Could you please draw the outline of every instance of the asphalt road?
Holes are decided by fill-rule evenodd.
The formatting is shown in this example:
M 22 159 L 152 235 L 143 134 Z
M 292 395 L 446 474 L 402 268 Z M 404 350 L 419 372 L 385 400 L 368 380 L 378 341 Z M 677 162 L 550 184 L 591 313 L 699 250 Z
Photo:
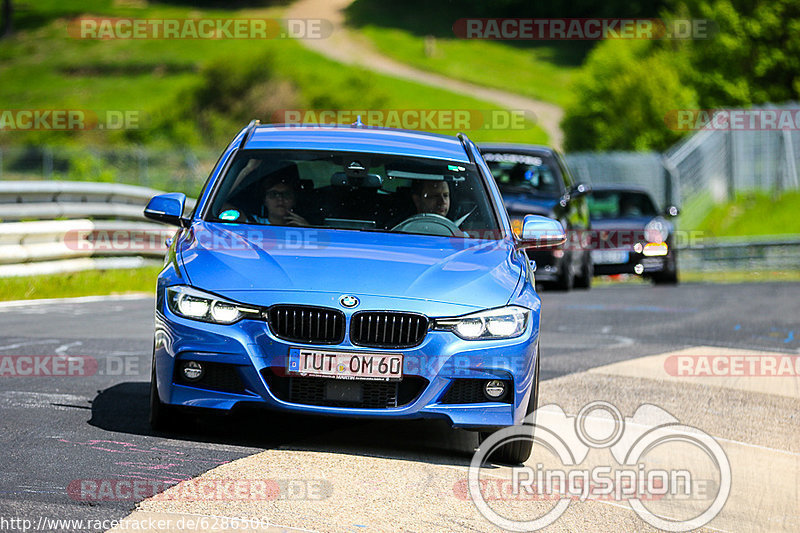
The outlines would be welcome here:
M 438 422 L 387 423 L 247 413 L 229 421 L 205 421 L 200 428 L 185 427 L 170 435 L 154 434 L 147 425 L 148 395 L 153 314 L 151 298 L 119 298 L 110 300 L 17 305 L 0 304 L 0 361 L 9 356 L 83 356 L 98 365 L 84 375 L 65 377 L 0 377 L 0 469 L 0 518 L 27 518 L 36 522 L 39 518 L 118 519 L 128 514 L 137 500 L 85 501 L 72 490 L 81 480 L 134 479 L 170 484 L 199 474 L 224 463 L 268 449 L 295 448 L 326 450 L 335 434 L 339 446 L 378 451 L 382 456 L 408 459 L 433 454 L 445 461 L 450 448 L 467 455 L 475 442 L 473 434 L 450 432 Z M 800 354 L 800 323 L 797 318 L 800 283 L 756 283 L 737 285 L 682 285 L 677 287 L 613 286 L 566 294 L 543 292 L 541 379 L 546 380 L 637 357 L 702 345 Z

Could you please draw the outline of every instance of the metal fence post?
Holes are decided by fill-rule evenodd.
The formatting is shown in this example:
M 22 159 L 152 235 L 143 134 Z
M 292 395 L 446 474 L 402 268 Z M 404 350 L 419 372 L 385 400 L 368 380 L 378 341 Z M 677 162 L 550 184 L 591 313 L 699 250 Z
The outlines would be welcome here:
M 787 178 L 783 184 L 785 186 L 791 185 L 794 189 L 798 188 L 798 178 L 794 148 L 792 137 L 792 132 L 789 130 L 782 130 L 782 138 L 784 146 L 784 155 L 786 162 L 786 168 Z
M 53 171 L 53 153 L 51 147 L 44 147 L 42 151 L 42 159 L 43 177 L 46 179 L 52 179 Z
M 733 130 L 729 129 L 726 133 L 725 144 L 725 157 L 727 186 L 727 200 L 731 201 L 735 198 L 736 188 L 734 173 L 733 148 Z

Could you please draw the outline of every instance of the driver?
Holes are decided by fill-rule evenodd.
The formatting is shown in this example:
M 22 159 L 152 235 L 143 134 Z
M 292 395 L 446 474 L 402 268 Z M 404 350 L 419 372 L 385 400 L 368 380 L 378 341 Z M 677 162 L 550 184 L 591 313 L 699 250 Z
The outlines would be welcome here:
M 412 187 L 412 199 L 417 209 L 418 213 L 431 213 L 446 217 L 450 207 L 450 190 L 447 181 L 414 180 Z

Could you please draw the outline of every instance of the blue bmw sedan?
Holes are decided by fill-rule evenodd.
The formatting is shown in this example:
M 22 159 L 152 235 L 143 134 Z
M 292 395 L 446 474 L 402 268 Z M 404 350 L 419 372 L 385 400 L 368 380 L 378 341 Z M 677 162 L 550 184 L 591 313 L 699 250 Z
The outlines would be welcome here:
M 536 407 L 538 398 L 540 302 L 525 249 L 560 246 L 566 238 L 559 222 L 536 215 L 526 216 L 519 236 L 513 232 L 494 179 L 476 146 L 468 138 L 359 126 L 262 126 L 255 120 L 235 137 L 218 161 L 190 215 L 184 213 L 185 196 L 174 192 L 153 197 L 145 210 L 146 217 L 179 226 L 158 279 L 151 389 L 151 424 L 165 430 L 184 410 L 202 408 L 224 412 L 247 404 L 293 413 L 368 418 L 440 418 L 457 427 L 485 433 L 521 423 Z M 518 464 L 530 455 L 530 443 L 517 440 L 498 450 L 497 459 Z

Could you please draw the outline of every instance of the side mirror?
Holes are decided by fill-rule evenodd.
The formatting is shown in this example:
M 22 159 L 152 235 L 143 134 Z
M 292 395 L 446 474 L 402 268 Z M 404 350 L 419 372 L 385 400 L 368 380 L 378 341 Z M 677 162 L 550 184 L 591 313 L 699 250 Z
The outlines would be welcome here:
M 679 215 L 680 211 L 678 207 L 674 206 L 668 206 L 665 210 L 665 216 L 675 217 Z
M 538 215 L 526 215 L 523 220 L 521 234 L 518 241 L 517 248 L 522 249 L 535 248 L 539 249 L 556 248 L 562 245 L 566 242 L 566 234 L 560 222 L 554 219 Z
M 569 194 L 572 199 L 579 198 L 586 195 L 590 193 L 592 189 L 590 185 L 583 183 L 578 183 L 571 188 Z
M 149 219 L 168 224 L 183 227 L 187 226 L 187 220 L 182 217 L 185 203 L 187 197 L 182 193 L 167 193 L 155 196 L 150 200 L 144 210 L 144 216 Z
M 581 197 L 591 193 L 591 187 L 587 184 L 582 183 L 578 183 L 570 188 L 565 194 L 560 197 L 559 203 L 562 207 L 566 208 L 570 201 Z

